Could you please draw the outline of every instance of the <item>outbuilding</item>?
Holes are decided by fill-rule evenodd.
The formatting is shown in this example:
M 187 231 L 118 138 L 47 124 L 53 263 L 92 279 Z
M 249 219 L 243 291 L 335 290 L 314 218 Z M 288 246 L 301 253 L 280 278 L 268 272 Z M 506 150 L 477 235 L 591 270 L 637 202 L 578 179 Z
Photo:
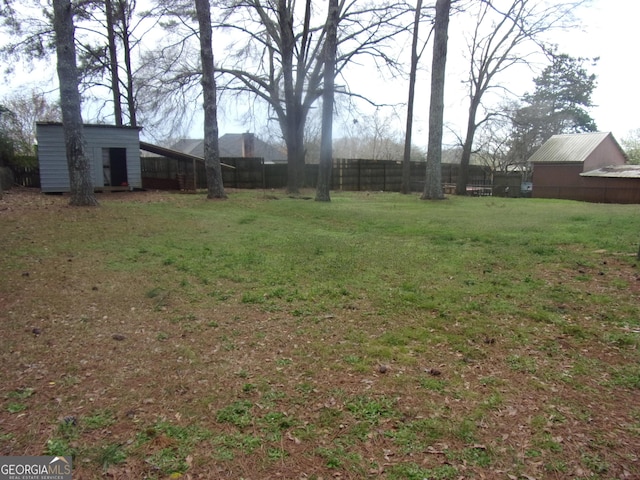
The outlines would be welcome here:
M 86 153 L 89 158 L 95 190 L 133 189 L 142 188 L 139 133 L 142 128 L 105 125 L 85 124 L 83 129 L 86 146 Z M 70 191 L 70 186 L 63 127 L 61 123 L 53 122 L 37 122 L 36 127 L 36 134 L 38 145 L 38 157 L 42 192 L 47 193 L 61 193 Z
M 578 134 L 555 135 L 545 142 L 529 159 L 533 170 L 532 183 L 532 197 L 537 198 L 554 198 L 606 203 L 640 203 L 640 166 L 627 164 L 627 156 L 610 132 L 595 132 Z

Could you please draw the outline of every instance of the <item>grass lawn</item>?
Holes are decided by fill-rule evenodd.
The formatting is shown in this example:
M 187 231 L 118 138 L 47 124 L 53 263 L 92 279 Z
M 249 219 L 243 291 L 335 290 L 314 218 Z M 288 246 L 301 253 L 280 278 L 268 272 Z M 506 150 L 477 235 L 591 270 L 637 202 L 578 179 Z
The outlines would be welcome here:
M 280 192 L 232 191 L 227 201 L 206 201 L 203 196 L 150 192 L 100 195 L 100 208 L 69 208 L 66 198 L 10 190 L 0 202 L 0 364 L 0 455 L 74 455 L 74 479 L 330 479 L 420 479 L 640 478 L 640 270 L 636 256 L 640 239 L 640 206 L 593 204 L 552 200 L 451 197 L 438 203 L 392 193 L 333 193 L 331 204 L 290 198 Z

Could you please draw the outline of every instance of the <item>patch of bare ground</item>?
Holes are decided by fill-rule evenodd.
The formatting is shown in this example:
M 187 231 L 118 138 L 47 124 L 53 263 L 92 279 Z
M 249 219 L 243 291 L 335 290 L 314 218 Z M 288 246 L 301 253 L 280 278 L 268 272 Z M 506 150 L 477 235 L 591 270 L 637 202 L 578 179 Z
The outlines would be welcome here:
M 201 290 L 157 289 L 158 278 L 105 267 L 109 260 L 97 253 L 78 255 L 73 251 L 49 254 L 56 231 L 37 232 L 40 221 L 54 214 L 69 220 L 65 197 L 49 197 L 26 191 L 8 192 L 0 203 L 0 221 L 13 230 L 2 238 L 25 245 L 20 259 L 1 257 L 3 268 L 0 296 L 1 348 L 0 455 L 38 455 L 62 446 L 75 452 L 74 479 L 184 478 L 188 479 L 419 478 L 410 472 L 434 472 L 434 478 L 478 479 L 611 478 L 640 478 L 640 412 L 637 389 L 624 384 L 617 375 L 638 358 L 637 343 L 623 341 L 624 325 L 602 327 L 607 301 L 600 308 L 586 307 L 580 295 L 611 295 L 613 275 L 640 297 L 637 269 L 604 254 L 600 265 L 550 273 L 547 281 L 576 291 L 575 302 L 556 305 L 565 320 L 559 324 L 540 319 L 523 342 L 512 340 L 518 324 L 536 320 L 508 317 L 495 319 L 495 330 L 468 339 L 464 350 L 446 342 L 411 344 L 378 355 L 365 344 L 382 336 L 388 329 L 366 298 L 353 299 L 326 315 L 309 317 L 285 310 L 270 311 L 259 304 L 241 302 L 241 285 L 215 285 L 209 290 L 237 291 L 224 299 Z M 100 195 L 101 203 L 174 201 L 158 191 Z M 418 328 L 436 313 L 424 312 L 394 320 L 405 328 Z M 93 215 L 91 209 L 73 209 L 72 222 Z M 464 328 L 464 320 L 443 326 L 443 332 Z M 109 445 L 123 456 L 105 456 Z

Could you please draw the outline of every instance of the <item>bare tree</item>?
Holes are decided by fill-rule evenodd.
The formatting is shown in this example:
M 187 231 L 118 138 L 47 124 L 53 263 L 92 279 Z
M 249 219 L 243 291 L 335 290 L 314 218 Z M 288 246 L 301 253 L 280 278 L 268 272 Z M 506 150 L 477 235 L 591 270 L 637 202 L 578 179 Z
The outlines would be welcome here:
M 435 200 L 444 198 L 441 179 L 441 168 L 444 107 L 444 93 L 447 52 L 449 17 L 451 4 L 451 0 L 437 0 L 434 31 L 434 40 L 431 79 L 431 91 L 429 117 L 429 134 L 425 185 L 421 199 L 430 199 Z
M 324 65 L 321 54 L 327 33 L 323 25 L 314 24 L 314 5 L 312 0 L 305 0 L 302 4 L 302 12 L 295 10 L 297 3 L 285 0 L 227 0 L 223 26 L 236 30 L 246 39 L 237 51 L 235 66 L 228 60 L 226 65 L 219 67 L 219 71 L 232 75 L 236 80 L 225 88 L 241 92 L 248 92 L 266 103 L 280 127 L 287 148 L 288 166 L 288 190 L 294 194 L 302 186 L 305 160 L 304 131 L 309 111 L 321 95 Z M 402 1 L 368 2 L 345 0 L 338 19 L 336 75 L 340 75 L 344 68 L 359 56 L 366 56 L 388 67 L 396 64 L 386 49 L 386 45 L 397 32 L 405 28 L 401 21 L 406 10 Z
M 322 97 L 323 101 L 322 108 L 322 124 L 321 145 L 319 167 L 316 197 L 316 201 L 330 201 L 330 192 L 332 157 L 332 141 L 334 92 L 337 40 L 337 32 L 340 10 L 339 0 L 329 0 L 328 12 L 326 26 L 326 40 L 323 47 L 324 67 L 324 81 Z
M 621 139 L 621 143 L 629 159 L 629 163 L 634 164 L 640 164 L 640 128 L 629 131 L 625 137 Z
M 495 116 L 481 126 L 476 134 L 477 143 L 476 156 L 481 160 L 482 164 L 490 168 L 492 172 L 507 172 L 515 168 L 524 169 L 524 164 L 516 164 L 514 156 L 510 154 L 511 145 L 512 121 L 509 115 Z M 505 106 L 507 112 L 509 107 Z
M 212 199 L 226 198 L 223 184 L 219 152 L 218 137 L 217 107 L 216 86 L 214 75 L 214 59 L 212 47 L 212 34 L 210 5 L 209 0 L 195 0 L 195 3 L 199 26 L 199 33 L 201 49 L 202 81 L 204 104 L 204 155 L 208 193 L 207 198 Z
M 78 86 L 78 76 L 74 36 L 73 10 L 70 0 L 53 0 L 54 15 L 53 22 L 55 34 L 57 57 L 57 69 L 60 87 L 60 104 L 62 112 L 63 124 L 70 184 L 70 205 L 77 206 L 94 206 L 98 204 L 95 196 L 90 163 L 86 153 L 81 112 L 81 101 Z
M 401 193 L 407 194 L 411 192 L 410 177 L 412 132 L 416 79 L 419 59 L 421 54 L 418 50 L 420 20 L 422 12 L 422 0 L 416 0 L 416 4 L 413 27 L 410 66 L 406 124 L 402 174 Z
M 7 122 L 3 122 L 3 128 L 8 136 L 12 139 L 17 155 L 34 155 L 34 147 L 36 139 L 35 132 L 35 123 L 38 121 L 61 121 L 61 112 L 58 104 L 53 102 L 41 91 L 34 90 L 16 93 L 2 99 L 2 103 L 10 112 L 11 121 Z
M 140 67 L 136 78 L 138 87 L 136 100 L 139 107 L 139 121 L 145 125 L 147 133 L 158 139 L 177 138 L 188 134 L 199 111 L 192 106 L 203 101 L 202 78 L 198 24 L 194 0 L 155 0 L 156 6 L 153 13 L 164 30 L 164 35 L 155 47 L 147 50 L 140 57 Z
M 543 49 L 542 35 L 554 29 L 567 28 L 572 20 L 572 12 L 587 0 L 579 0 L 572 2 L 549 3 L 536 0 L 509 0 L 505 10 L 500 9 L 498 3 L 487 0 L 481 0 L 477 5 L 476 23 L 469 44 L 470 66 L 468 83 L 469 91 L 469 109 L 461 162 L 461 169 L 456 188 L 456 194 L 465 194 L 468 181 L 468 171 L 476 130 L 493 115 L 488 110 L 480 120 L 476 119 L 482 105 L 483 96 L 491 89 L 502 88 L 496 78 L 515 65 L 529 62 L 531 53 Z
M 133 61 L 134 53 L 138 48 L 147 33 L 156 26 L 159 18 L 148 11 L 137 13 L 137 0 L 85 0 L 81 5 L 85 21 L 83 25 L 86 35 L 81 39 L 76 39 L 80 53 L 80 75 L 85 89 L 96 87 L 109 89 L 112 97 L 114 121 L 116 125 L 127 124 L 131 126 L 138 126 L 138 106 L 136 100 L 136 85 L 135 78 L 137 73 Z
M 378 110 L 372 115 L 365 115 L 357 119 L 342 124 L 341 129 L 345 135 L 334 141 L 334 158 L 353 158 L 383 160 L 393 160 L 397 161 L 403 159 L 404 143 L 404 134 L 395 128 L 399 119 L 393 115 L 382 115 Z M 412 145 L 410 157 L 412 161 L 424 161 L 427 152 L 416 145 Z

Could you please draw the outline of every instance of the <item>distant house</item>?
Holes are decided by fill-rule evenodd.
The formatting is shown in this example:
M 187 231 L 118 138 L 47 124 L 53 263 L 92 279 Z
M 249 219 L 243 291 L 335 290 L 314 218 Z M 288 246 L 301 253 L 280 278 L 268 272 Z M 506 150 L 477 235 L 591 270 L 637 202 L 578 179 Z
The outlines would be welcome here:
M 251 133 L 243 133 L 241 134 L 225 134 L 219 138 L 219 154 L 221 158 L 244 158 L 259 157 L 264 159 L 265 163 L 286 163 L 286 153 L 268 143 L 261 140 Z M 204 157 L 204 140 L 200 139 L 181 139 L 171 147 L 172 149 L 192 155 L 200 157 Z
M 86 146 L 86 153 L 89 158 L 95 190 L 108 189 L 131 189 L 142 188 L 139 137 L 140 127 L 119 127 L 108 125 L 85 124 L 83 129 Z M 37 122 L 36 129 L 41 190 L 46 193 L 61 193 L 70 191 L 70 184 L 63 127 L 61 123 L 49 122 Z
M 611 133 L 607 132 L 558 135 L 553 136 L 534 153 L 529 160 L 533 170 L 532 185 L 532 196 L 536 198 L 553 198 L 608 203 L 640 203 L 640 166 L 627 164 L 627 156 Z

